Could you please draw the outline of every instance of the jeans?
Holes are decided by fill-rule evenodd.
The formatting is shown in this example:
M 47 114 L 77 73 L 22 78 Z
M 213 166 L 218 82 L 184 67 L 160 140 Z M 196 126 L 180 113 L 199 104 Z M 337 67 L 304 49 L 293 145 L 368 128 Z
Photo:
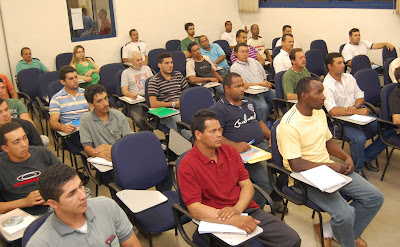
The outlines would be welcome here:
M 384 199 L 383 194 L 374 186 L 355 172 L 353 172 L 347 175 L 353 179 L 353 181 L 339 190 L 339 191 L 331 194 L 323 192 L 313 187 L 308 187 L 307 191 L 309 199 L 325 211 L 331 215 L 331 226 L 334 235 L 342 247 L 355 247 L 355 239 L 359 238 L 365 229 L 380 209 Z M 349 205 L 347 202 L 341 195 L 342 194 L 348 196 L 354 200 Z
M 181 121 L 181 117 L 180 114 L 179 114 L 168 117 L 160 119 L 160 123 L 163 124 L 170 129 L 173 129 L 177 131 L 177 127 L 176 122 Z
M 378 136 L 368 147 L 364 149 L 366 138 L 364 131 L 368 131 L 375 135 L 378 133 L 377 121 L 372 122 L 363 126 L 346 122 L 343 122 L 343 132 L 344 136 L 350 139 L 350 145 L 351 155 L 353 159 L 356 170 L 363 170 L 364 162 L 369 163 L 376 159 L 379 154 L 387 147 Z M 395 129 L 385 130 L 383 133 L 384 138 L 387 139 L 392 135 L 395 134 Z
M 140 130 L 150 130 L 145 121 L 145 118 L 143 110 L 140 106 L 136 104 L 132 105 L 129 104 L 127 108 L 132 118 L 134 123 L 138 126 Z
M 274 89 L 270 89 L 269 91 L 262 93 L 254 95 L 249 95 L 248 97 L 254 100 L 256 104 L 256 108 L 257 114 L 259 114 L 261 120 L 265 123 L 267 122 L 267 119 L 270 113 L 270 111 L 273 107 L 272 99 L 276 97 L 275 91 Z
M 217 70 L 217 72 L 223 79 L 224 76 L 230 72 L 230 67 L 226 68 L 220 70 Z

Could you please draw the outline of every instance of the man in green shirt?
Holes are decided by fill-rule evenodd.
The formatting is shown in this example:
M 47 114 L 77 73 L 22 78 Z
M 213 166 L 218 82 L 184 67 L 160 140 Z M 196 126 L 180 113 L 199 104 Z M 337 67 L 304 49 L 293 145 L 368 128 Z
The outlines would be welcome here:
M 195 42 L 198 44 L 199 44 L 199 39 L 194 37 L 195 33 L 195 31 L 194 24 L 190 22 L 188 23 L 186 23 L 184 27 L 188 35 L 186 38 L 181 41 L 181 51 L 185 53 L 186 58 L 191 58 L 191 54 L 188 51 L 187 47 L 190 43 Z
M 24 59 L 17 63 L 16 70 L 16 76 L 19 72 L 19 71 L 30 68 L 37 68 L 41 70 L 43 72 L 49 72 L 48 68 L 42 63 L 37 59 L 32 59 L 32 54 L 30 48 L 26 47 L 23 47 L 21 50 L 21 57 Z
M 296 89 L 298 81 L 302 78 L 307 77 L 312 77 L 306 67 L 306 58 L 304 53 L 301 48 L 294 48 L 289 52 L 289 57 L 292 63 L 292 67 L 286 71 L 284 75 L 283 74 L 282 84 L 284 95 L 285 100 L 297 100 L 297 93 Z

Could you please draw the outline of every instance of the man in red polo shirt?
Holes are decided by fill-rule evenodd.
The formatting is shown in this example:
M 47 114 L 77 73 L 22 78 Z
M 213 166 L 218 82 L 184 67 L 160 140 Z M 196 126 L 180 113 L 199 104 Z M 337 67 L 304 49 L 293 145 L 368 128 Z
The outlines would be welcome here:
M 300 246 L 301 241 L 297 233 L 283 222 L 263 210 L 253 201 L 254 189 L 239 153 L 236 149 L 228 145 L 222 144 L 222 130 L 216 113 L 208 110 L 201 110 L 193 115 L 190 125 L 195 142 L 194 146 L 182 160 L 178 172 L 178 180 L 183 199 L 191 215 L 196 219 L 211 222 L 233 225 L 249 233 L 253 232 L 258 224 L 264 231 L 256 237 L 259 242 L 265 246 L 280 246 L 285 247 L 296 246 Z M 249 216 L 242 216 L 241 213 L 247 213 Z

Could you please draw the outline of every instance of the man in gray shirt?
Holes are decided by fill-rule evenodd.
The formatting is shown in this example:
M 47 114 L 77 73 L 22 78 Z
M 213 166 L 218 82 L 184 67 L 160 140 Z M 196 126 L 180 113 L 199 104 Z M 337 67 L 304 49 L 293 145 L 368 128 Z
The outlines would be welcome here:
M 123 71 L 121 77 L 121 90 L 123 95 L 133 100 L 137 100 L 138 96 L 145 97 L 145 83 L 148 78 L 154 76 L 149 66 L 143 65 L 142 54 L 138 51 L 131 51 L 128 56 L 132 66 Z M 150 130 L 146 123 L 144 119 L 145 117 L 142 108 L 137 104 L 128 104 L 128 110 L 136 125 L 142 130 Z
M 39 190 L 43 197 L 44 201 L 52 207 L 54 211 L 32 237 L 26 245 L 30 247 L 37 246 L 104 246 L 141 247 L 140 243 L 133 231 L 133 227 L 128 218 L 121 208 L 111 199 L 104 197 L 100 197 L 87 199 L 82 182 L 74 169 L 67 166 L 54 166 L 45 170 L 41 175 L 38 184 Z

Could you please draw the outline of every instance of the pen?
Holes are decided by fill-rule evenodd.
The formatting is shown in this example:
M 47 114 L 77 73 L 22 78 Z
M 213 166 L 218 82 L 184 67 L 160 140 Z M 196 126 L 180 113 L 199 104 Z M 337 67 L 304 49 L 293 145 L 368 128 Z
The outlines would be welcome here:
M 249 142 L 248 143 L 249 145 L 253 144 L 255 141 L 255 139 L 253 139 Z

